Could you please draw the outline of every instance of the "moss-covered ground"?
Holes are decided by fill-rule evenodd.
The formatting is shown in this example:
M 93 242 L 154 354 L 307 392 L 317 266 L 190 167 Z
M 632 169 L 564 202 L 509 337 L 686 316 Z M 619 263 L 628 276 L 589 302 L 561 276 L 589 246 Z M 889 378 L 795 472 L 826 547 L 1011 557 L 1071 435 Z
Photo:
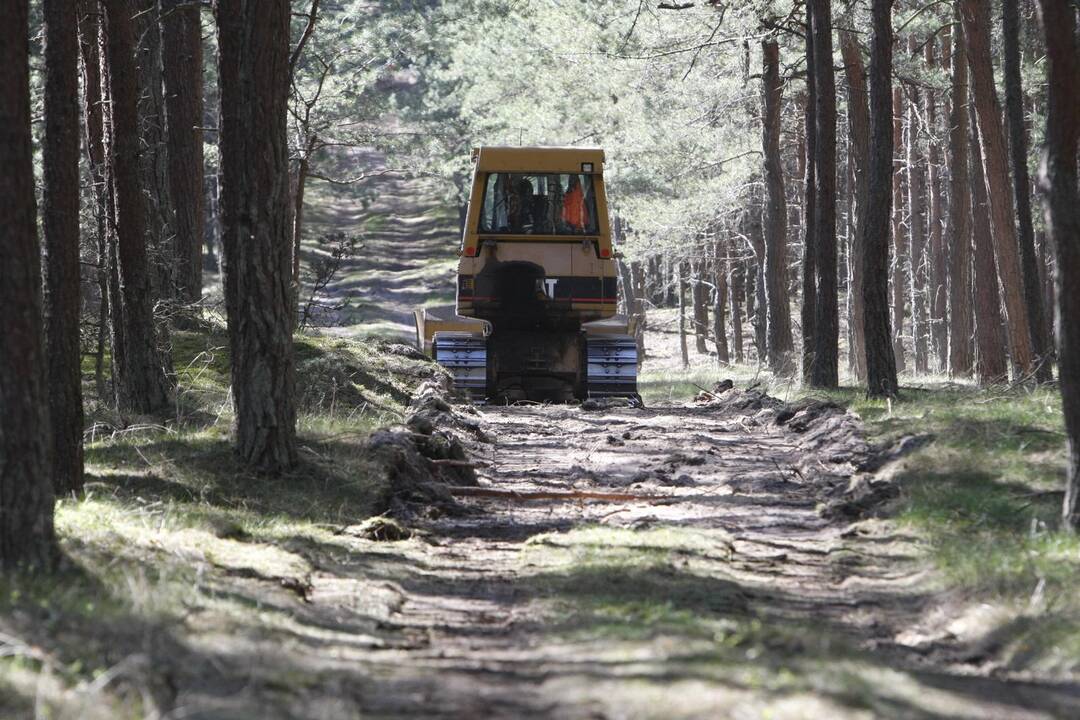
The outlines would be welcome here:
M 642 373 L 642 390 L 647 402 L 686 401 L 726 377 L 734 380 L 738 388 L 756 384 L 778 397 L 792 400 L 807 396 L 834 400 L 861 416 L 870 439 L 884 446 L 910 435 L 931 435 L 933 440 L 906 459 L 894 477 L 901 491 L 899 500 L 885 510 L 898 526 L 917 533 L 922 551 L 938 571 L 934 586 L 960 622 L 981 607 L 983 622 L 1001 627 L 988 651 L 1004 668 L 1042 670 L 1051 674 L 1075 673 L 1080 666 L 1080 538 L 1062 530 L 1060 521 L 1066 442 L 1057 387 L 1000 386 L 981 388 L 940 377 L 901 377 L 901 398 L 892 402 L 867 400 L 862 390 L 851 385 L 834 392 L 807 392 L 797 382 L 744 366 L 720 367 L 714 357 L 696 355 L 690 335 L 691 366 L 683 370 L 678 357 L 675 314 L 670 309 L 656 312 L 658 332 L 651 333 L 657 361 Z
M 87 361 L 86 489 L 83 495 L 58 499 L 56 525 L 64 558 L 62 572 L 52 577 L 21 575 L 0 577 L 0 717 L 151 717 L 167 689 L 156 687 L 155 673 L 139 664 L 169 650 L 145 646 L 180 641 L 172 630 L 184 625 L 196 611 L 214 619 L 209 624 L 235 632 L 265 624 L 289 624 L 290 610 L 270 603 L 263 590 L 236 585 L 237 579 L 267 582 L 303 596 L 312 568 L 301 547 L 334 542 L 335 534 L 385 508 L 388 481 L 371 467 L 362 445 L 372 430 L 400 420 L 413 389 L 436 370 L 383 340 L 350 340 L 316 335 L 296 336 L 300 463 L 294 471 L 277 477 L 254 476 L 237 461 L 230 446 L 229 357 L 225 329 L 208 323 L 201 331 L 174 331 L 170 337 L 175 378 L 174 406 L 161 416 L 122 416 L 93 394 L 92 362 Z

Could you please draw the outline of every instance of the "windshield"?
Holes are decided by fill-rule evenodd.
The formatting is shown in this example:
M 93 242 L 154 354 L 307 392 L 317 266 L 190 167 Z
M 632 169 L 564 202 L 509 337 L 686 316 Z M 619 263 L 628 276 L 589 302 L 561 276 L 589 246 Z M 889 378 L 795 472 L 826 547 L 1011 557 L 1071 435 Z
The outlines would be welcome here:
M 585 235 L 598 233 L 596 203 L 591 176 L 586 174 L 538 174 L 492 173 L 487 175 L 478 231 L 482 233 L 498 233 L 540 235 Z

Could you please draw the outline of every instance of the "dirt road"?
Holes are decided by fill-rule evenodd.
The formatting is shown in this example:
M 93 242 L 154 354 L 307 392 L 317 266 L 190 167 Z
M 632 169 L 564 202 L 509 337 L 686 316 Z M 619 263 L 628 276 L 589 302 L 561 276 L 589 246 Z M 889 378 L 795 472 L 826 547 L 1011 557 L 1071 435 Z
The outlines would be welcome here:
M 936 630 L 932 583 L 908 539 L 883 522 L 823 517 L 822 502 L 833 506 L 865 452 L 852 416 L 819 407 L 794 415 L 757 396 L 731 391 L 726 402 L 707 407 L 589 410 L 565 407 L 486 408 L 476 417 L 488 441 L 472 443 L 484 487 L 524 491 L 606 491 L 663 497 L 659 500 L 608 502 L 466 499 L 464 511 L 413 522 L 418 535 L 400 542 L 371 542 L 345 528 L 334 543 L 289 545 L 315 568 L 303 603 L 281 591 L 278 610 L 289 608 L 290 626 L 264 628 L 243 655 L 216 656 L 215 665 L 229 684 L 212 689 L 204 677 L 174 698 L 174 705 L 200 717 L 561 718 L 1074 718 L 1080 703 L 1076 688 L 1029 684 L 980 663 L 978 647 Z
M 859 505 L 843 505 L 844 492 L 871 456 L 854 417 L 821 407 L 790 417 L 773 401 L 734 390 L 710 406 L 665 405 L 640 410 L 534 406 L 480 409 L 474 419 L 487 439 L 470 443 L 482 487 L 528 492 L 586 490 L 655 497 L 638 501 L 462 499 L 463 511 L 416 520 L 412 539 L 373 543 L 344 528 L 333 543 L 298 540 L 285 546 L 314 567 L 301 602 L 286 587 L 264 602 L 291 617 L 286 627 L 264 627 L 251 634 L 245 653 L 219 653 L 212 635 L 195 644 L 214 659 L 215 684 L 202 671 L 189 683 L 178 677 L 172 705 L 187 717 L 646 718 L 1035 718 L 1080 716 L 1078 688 L 1032 684 L 988 663 L 990 639 L 977 636 L 978 617 L 953 616 L 915 542 L 886 521 L 859 518 Z M 331 290 L 337 296 L 359 293 L 347 333 L 375 329 L 407 336 L 410 307 L 451 287 L 454 235 L 450 217 L 432 219 L 417 182 L 392 176 L 374 206 L 359 212 L 343 197 L 312 214 L 312 225 L 364 227 L 366 251 Z M 673 353 L 652 343 L 654 365 Z M 417 241 L 407 238 L 411 225 L 424 230 Z M 865 476 L 856 485 L 874 495 Z

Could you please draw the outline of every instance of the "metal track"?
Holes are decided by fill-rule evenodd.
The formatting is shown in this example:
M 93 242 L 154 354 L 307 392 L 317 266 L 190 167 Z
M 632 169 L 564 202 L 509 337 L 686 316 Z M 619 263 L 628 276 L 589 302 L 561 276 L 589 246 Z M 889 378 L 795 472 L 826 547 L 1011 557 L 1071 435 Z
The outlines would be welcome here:
M 637 365 L 637 345 L 634 337 L 626 335 L 595 335 L 586 337 L 587 347 L 587 395 L 591 398 L 614 397 L 625 397 L 640 400 L 636 387 Z
M 435 347 L 435 360 L 451 372 L 456 390 L 469 397 L 474 403 L 483 404 L 487 398 L 487 361 L 486 338 L 482 336 L 462 334 L 436 333 L 433 339 Z

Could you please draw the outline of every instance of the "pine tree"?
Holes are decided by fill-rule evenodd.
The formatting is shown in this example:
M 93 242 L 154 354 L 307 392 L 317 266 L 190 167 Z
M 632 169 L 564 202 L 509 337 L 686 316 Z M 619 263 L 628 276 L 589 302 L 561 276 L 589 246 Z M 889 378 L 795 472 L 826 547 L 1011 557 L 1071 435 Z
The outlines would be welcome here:
M 867 218 L 864 226 L 863 261 L 867 382 L 867 396 L 872 397 L 894 397 L 898 394 L 897 371 L 889 322 L 888 270 L 889 264 L 889 238 L 893 167 L 892 20 L 892 0 L 874 0 L 872 7 L 873 33 L 869 74 L 870 115 L 871 131 L 868 187 Z
M 75 0 L 44 0 L 45 128 L 42 151 L 43 178 L 42 199 L 42 228 L 45 252 L 44 275 L 44 313 L 47 350 L 53 484 L 56 494 L 63 494 L 80 491 L 83 484 L 83 417 L 80 344 L 79 162 L 78 53 L 77 24 L 71 20 L 75 14 Z
M 291 468 L 297 460 L 294 355 L 292 340 L 291 250 L 288 203 L 288 151 L 286 137 L 286 109 L 288 86 L 289 3 L 285 0 L 222 0 L 217 5 L 221 85 L 221 205 L 225 259 L 224 284 L 231 350 L 236 449 L 241 459 L 252 468 L 274 474 Z
M 28 2 L 22 0 L 0 3 L 0 25 L 8 35 L 0 47 L 0 162 L 5 170 L 0 175 L 0 226 L 4 234 L 4 260 L 0 264 L 0 370 L 0 484 L 0 568 L 53 566 L 57 557 L 53 524 L 54 497 L 50 472 L 50 439 L 42 320 L 40 262 L 37 234 L 30 122 Z

